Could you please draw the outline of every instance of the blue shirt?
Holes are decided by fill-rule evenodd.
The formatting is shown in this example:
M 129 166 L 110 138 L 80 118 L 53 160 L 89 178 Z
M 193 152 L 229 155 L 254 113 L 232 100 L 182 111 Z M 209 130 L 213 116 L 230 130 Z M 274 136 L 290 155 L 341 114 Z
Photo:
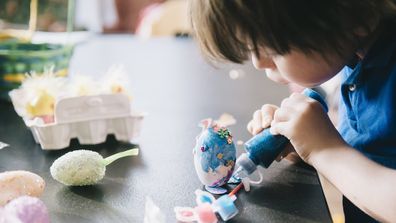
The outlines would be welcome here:
M 343 138 L 349 145 L 358 150 L 372 160 L 385 166 L 396 169 L 396 22 L 387 22 L 383 30 L 362 61 L 358 62 L 354 68 L 345 67 L 341 86 L 340 123 L 338 129 Z M 344 197 L 343 204 L 346 222 L 377 222 L 360 210 Z
M 390 23 L 379 36 L 363 60 L 356 64 L 353 69 L 346 67 L 341 87 L 342 101 L 340 107 L 340 123 L 338 130 L 346 142 L 354 148 L 360 151 L 365 155 L 372 160 L 388 167 L 396 169 L 396 23 Z

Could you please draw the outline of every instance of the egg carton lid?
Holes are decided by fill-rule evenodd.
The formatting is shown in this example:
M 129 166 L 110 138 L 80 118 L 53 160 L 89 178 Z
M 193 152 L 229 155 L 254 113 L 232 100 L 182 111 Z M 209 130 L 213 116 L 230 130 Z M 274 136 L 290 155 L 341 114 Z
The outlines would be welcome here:
M 129 116 L 131 115 L 131 106 L 130 101 L 127 95 L 121 94 L 102 94 L 104 95 L 84 96 L 74 97 L 68 98 L 64 98 L 58 101 L 55 105 L 55 110 L 54 114 L 55 122 L 56 123 L 60 124 L 94 120 L 103 119 L 117 118 Z

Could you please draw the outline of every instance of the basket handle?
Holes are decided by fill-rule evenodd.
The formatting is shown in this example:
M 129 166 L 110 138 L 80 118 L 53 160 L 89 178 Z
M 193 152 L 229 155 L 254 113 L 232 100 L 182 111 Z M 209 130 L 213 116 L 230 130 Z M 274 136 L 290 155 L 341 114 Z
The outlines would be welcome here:
M 29 27 L 29 39 L 31 39 L 33 35 L 37 28 L 37 24 L 38 6 L 38 0 L 31 0 L 30 5 Z M 67 33 L 71 33 L 73 30 L 74 20 L 75 4 L 75 0 L 68 0 L 67 22 L 67 27 L 66 31 Z
M 74 16 L 75 8 L 75 0 L 68 0 L 68 4 L 67 19 L 67 30 L 66 28 L 67 33 L 71 33 L 73 30 L 74 20 L 75 14 Z
M 36 30 L 37 26 L 37 22 L 38 8 L 38 0 L 31 0 L 30 5 L 30 9 L 29 26 L 29 39 L 31 39 L 33 35 L 33 34 Z

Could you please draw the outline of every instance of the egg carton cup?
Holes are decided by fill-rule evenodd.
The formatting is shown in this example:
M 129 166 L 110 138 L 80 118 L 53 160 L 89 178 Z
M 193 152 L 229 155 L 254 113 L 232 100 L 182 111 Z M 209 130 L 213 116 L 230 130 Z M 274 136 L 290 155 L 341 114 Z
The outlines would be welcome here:
M 30 119 L 24 118 L 25 125 L 30 128 L 36 143 L 40 144 L 43 150 L 56 150 L 68 147 L 72 138 L 77 138 L 80 144 L 98 144 L 106 141 L 107 135 L 114 134 L 117 140 L 122 141 L 133 142 L 139 136 L 143 119 L 146 113 L 140 112 L 132 111 L 130 101 L 127 95 L 119 94 L 109 94 L 107 95 L 83 96 L 59 99 L 55 105 L 54 118 L 54 122 L 46 124 L 39 118 Z M 12 101 L 15 102 L 11 92 Z

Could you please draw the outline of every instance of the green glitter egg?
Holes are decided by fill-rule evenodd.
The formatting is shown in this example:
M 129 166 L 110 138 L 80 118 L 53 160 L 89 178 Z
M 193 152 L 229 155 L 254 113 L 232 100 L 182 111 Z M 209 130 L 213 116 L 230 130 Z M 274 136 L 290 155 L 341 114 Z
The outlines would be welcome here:
M 71 186 L 76 186 L 91 185 L 95 184 L 103 178 L 106 170 L 106 166 L 104 160 L 102 156 L 96 152 L 91 151 L 87 150 L 79 150 L 75 151 L 69 152 L 57 159 L 52 165 L 50 169 L 51 174 L 54 179 L 66 185 Z
M 104 158 L 96 152 L 88 150 L 78 150 L 69 152 L 55 160 L 50 169 L 51 174 L 53 178 L 59 182 L 68 186 L 76 186 L 93 185 L 102 179 L 105 175 L 106 170 L 106 166 L 118 159 L 127 156 L 135 156 L 139 154 L 139 149 L 136 148 L 117 153 L 106 158 Z

